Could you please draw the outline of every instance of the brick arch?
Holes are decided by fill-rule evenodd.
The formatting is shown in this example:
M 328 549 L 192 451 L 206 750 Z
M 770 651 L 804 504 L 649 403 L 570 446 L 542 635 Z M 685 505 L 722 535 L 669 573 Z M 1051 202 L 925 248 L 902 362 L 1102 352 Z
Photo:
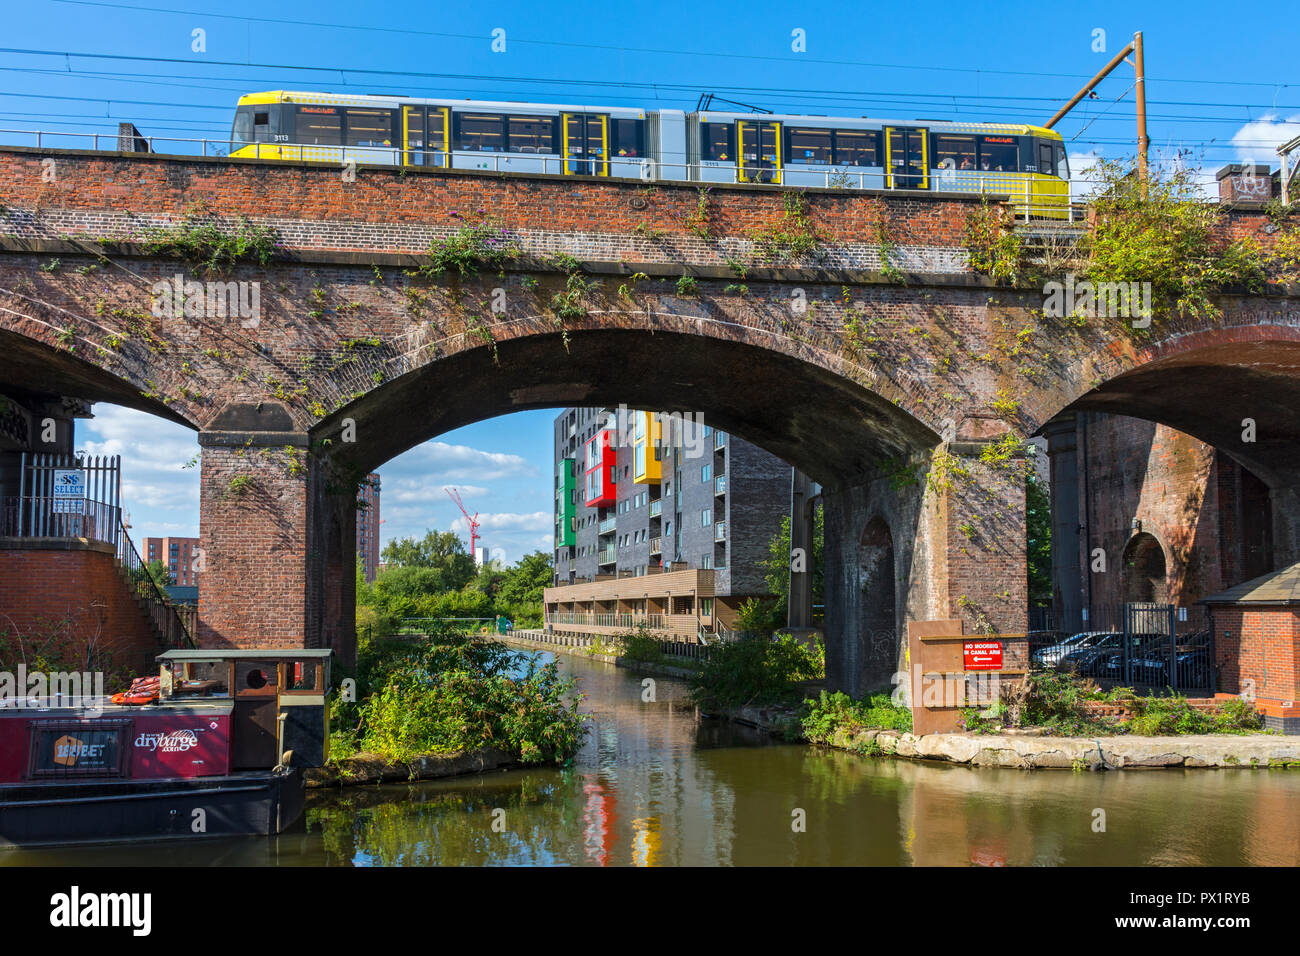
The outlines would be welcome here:
M 1168 599 L 1168 578 L 1169 560 L 1164 546 L 1155 535 L 1148 531 L 1141 531 L 1126 542 L 1121 558 L 1121 572 L 1123 576 L 1123 595 L 1125 603 L 1166 603 Z
M 1096 411 L 1153 421 L 1176 429 L 1219 448 L 1273 487 L 1291 485 L 1300 474 L 1300 310 L 1294 312 L 1294 320 L 1175 332 L 1120 361 L 1112 352 L 1108 357 L 1114 366 L 1096 370 L 1106 375 L 1090 381 L 1093 387 L 1064 392 L 1039 406 L 1038 415 L 1043 423 L 1062 411 Z M 1243 442 L 1243 418 L 1255 420 L 1255 442 Z
M 826 484 L 844 483 L 872 470 L 883 457 L 904 460 L 939 443 L 938 426 L 907 411 L 908 396 L 887 383 L 880 393 L 852 379 L 850 366 L 837 354 L 807 347 L 764 329 L 741 329 L 724 323 L 703 323 L 707 334 L 699 334 L 700 318 L 652 312 L 643 324 L 610 327 L 607 316 L 593 316 L 589 325 L 567 329 L 568 348 L 547 317 L 520 319 L 521 335 L 500 338 L 493 347 L 477 343 L 415 362 L 399 354 L 374 357 L 376 370 L 407 369 L 327 417 L 310 430 L 314 440 L 338 435 L 345 419 L 355 425 L 359 441 L 346 445 L 334 443 L 335 454 L 355 472 L 371 471 L 407 449 L 464 425 L 516 411 L 574 405 L 627 404 L 630 408 L 700 412 L 709 424 L 755 443 Z

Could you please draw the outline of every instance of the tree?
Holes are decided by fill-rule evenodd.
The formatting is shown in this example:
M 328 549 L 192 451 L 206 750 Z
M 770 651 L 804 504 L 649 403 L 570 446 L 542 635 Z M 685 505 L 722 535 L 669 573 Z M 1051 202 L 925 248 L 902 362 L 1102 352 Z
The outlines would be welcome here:
M 1052 595 L 1051 552 L 1051 513 L 1049 492 L 1032 472 L 1026 480 L 1026 513 L 1028 593 L 1030 605 L 1046 605 L 1051 603 Z
M 530 622 L 540 621 L 544 589 L 552 583 L 553 569 L 549 553 L 538 551 L 524 556 L 506 572 L 497 595 L 497 608 L 511 616 Z
M 442 589 L 459 590 L 475 578 L 476 570 L 473 558 L 467 553 L 461 540 L 454 533 L 429 530 L 421 541 L 410 537 L 390 541 L 382 550 L 381 558 L 390 568 L 421 568 L 438 570 L 443 574 Z
M 788 619 L 789 579 L 792 564 L 790 518 L 788 514 L 782 517 L 780 530 L 770 539 L 768 555 L 760 561 L 766 583 L 770 591 L 777 599 L 773 612 L 774 618 L 783 624 Z M 806 567 L 813 573 L 813 604 L 819 604 L 824 602 L 824 508 L 814 508 L 813 553 L 806 556 Z

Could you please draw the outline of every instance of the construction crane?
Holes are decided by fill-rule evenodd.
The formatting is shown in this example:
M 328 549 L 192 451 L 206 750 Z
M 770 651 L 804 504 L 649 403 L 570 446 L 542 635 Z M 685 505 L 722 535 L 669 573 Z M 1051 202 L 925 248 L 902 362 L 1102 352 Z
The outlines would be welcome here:
M 471 556 L 476 555 L 476 546 L 478 538 L 477 532 L 479 527 L 478 516 L 478 512 L 471 518 L 461 499 L 457 489 L 453 488 L 444 488 L 449 496 L 459 508 L 466 519 L 470 530 Z

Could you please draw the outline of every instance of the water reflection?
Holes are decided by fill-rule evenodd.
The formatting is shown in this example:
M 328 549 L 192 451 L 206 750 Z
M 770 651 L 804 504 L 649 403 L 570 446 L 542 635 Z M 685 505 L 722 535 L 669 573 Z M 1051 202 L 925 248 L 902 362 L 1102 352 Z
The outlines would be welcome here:
M 1061 865 L 1294 865 L 1300 862 L 1300 836 L 1290 824 L 1300 807 L 1300 773 L 1277 771 L 1160 771 L 1099 774 L 986 770 L 870 758 L 779 743 L 745 728 L 699 718 L 680 683 L 657 678 L 654 702 L 643 702 L 642 678 L 608 665 L 561 657 L 561 666 L 578 679 L 593 719 L 586 743 L 570 769 L 543 768 L 432 782 L 311 793 L 303 831 L 272 839 L 0 853 L 0 864 L 191 864 L 393 866 L 463 865 Z M 1106 833 L 1093 832 L 1094 809 L 1106 811 Z M 805 833 L 791 828 L 796 809 L 806 814 Z

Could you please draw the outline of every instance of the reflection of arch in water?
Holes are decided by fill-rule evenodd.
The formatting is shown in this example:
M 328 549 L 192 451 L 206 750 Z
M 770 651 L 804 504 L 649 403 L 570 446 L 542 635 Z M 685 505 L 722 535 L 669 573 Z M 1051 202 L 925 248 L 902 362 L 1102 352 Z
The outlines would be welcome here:
M 1166 603 L 1168 599 L 1167 562 L 1163 547 L 1155 536 L 1147 532 L 1141 532 L 1130 539 L 1124 548 L 1122 566 L 1124 599 L 1126 603 Z
M 861 639 L 863 664 L 862 685 L 868 691 L 890 688 L 893 676 L 898 667 L 898 642 L 896 585 L 897 577 L 893 536 L 885 520 L 877 514 L 866 524 L 859 540 L 859 568 L 862 587 L 861 598 L 863 610 Z

